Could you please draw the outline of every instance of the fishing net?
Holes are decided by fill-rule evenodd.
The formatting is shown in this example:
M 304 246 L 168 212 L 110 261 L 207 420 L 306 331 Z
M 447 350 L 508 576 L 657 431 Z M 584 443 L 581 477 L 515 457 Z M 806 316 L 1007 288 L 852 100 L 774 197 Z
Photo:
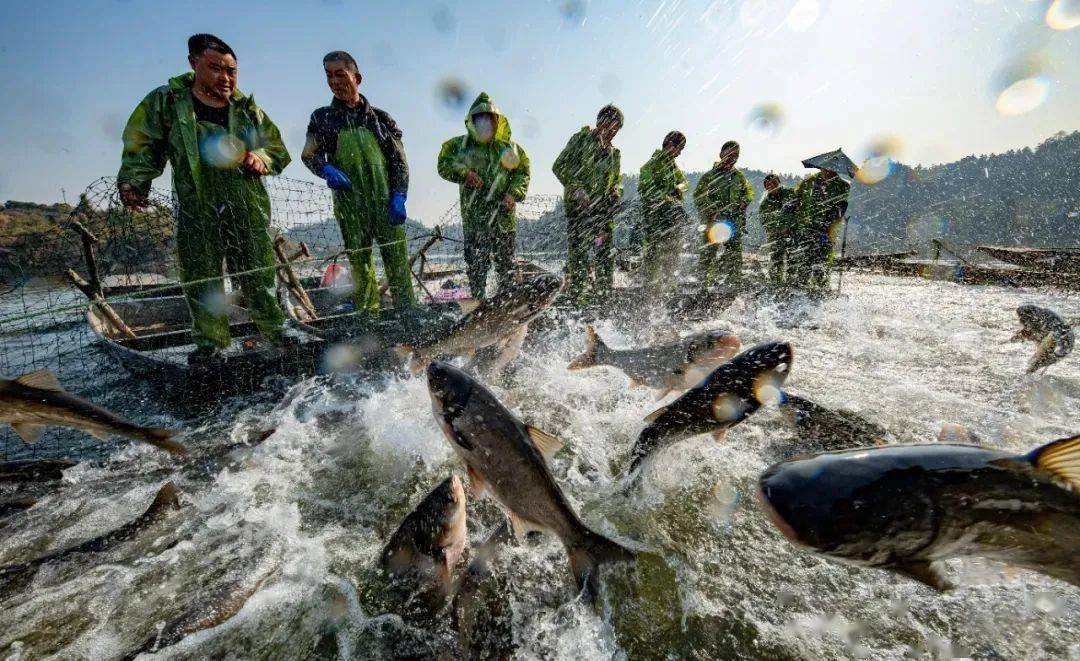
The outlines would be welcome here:
M 145 318 L 127 329 L 124 317 L 140 301 L 153 300 L 187 318 L 176 253 L 177 203 L 167 191 L 151 190 L 144 210 L 134 213 L 123 208 L 114 178 L 101 178 L 91 184 L 73 206 L 9 202 L 3 209 L 3 232 L 0 236 L 0 377 L 11 378 L 39 369 L 51 369 L 68 390 L 148 424 L 146 412 L 158 409 L 139 405 L 155 395 L 153 383 L 135 383 L 115 358 L 101 334 L 122 338 L 157 333 L 165 321 Z M 264 178 L 270 201 L 269 231 L 274 240 L 274 265 L 245 271 L 229 263 L 207 281 L 219 281 L 224 292 L 237 292 L 236 273 L 272 272 L 280 305 L 290 305 L 289 291 L 322 287 L 335 282 L 334 275 L 348 269 L 348 255 L 334 214 L 332 196 L 324 184 L 278 177 Z M 949 235 L 955 228 L 937 212 L 949 205 L 962 204 L 980 194 L 975 187 L 952 185 L 948 194 L 919 209 L 899 208 L 890 187 L 911 185 L 908 180 L 896 174 L 875 187 L 856 182 L 850 192 L 848 221 L 834 224 L 828 236 L 839 252 L 849 223 L 851 246 L 886 250 L 935 249 L 935 259 L 956 250 L 932 238 Z M 409 219 L 405 226 L 414 290 L 420 301 L 450 300 L 464 283 L 464 240 L 458 204 L 452 205 L 429 227 Z M 567 221 L 561 196 L 532 194 L 517 205 L 516 258 L 520 264 L 562 273 L 567 253 Z M 26 444 L 5 426 L 0 431 L 0 460 L 107 453 L 110 445 L 78 432 L 51 427 L 36 445 Z M 616 214 L 615 255 L 622 272 L 615 281 L 625 284 L 638 263 L 642 218 L 635 177 L 627 177 L 623 204 Z M 765 235 L 754 203 L 749 209 L 743 244 L 746 269 L 765 279 Z M 691 280 L 704 227 L 687 199 L 687 221 L 681 226 L 681 280 Z M 960 270 L 981 259 L 969 251 L 955 260 Z M 747 171 L 760 201 L 762 173 Z M 780 175 L 785 187 L 796 184 L 794 176 Z M 221 235 L 227 253 L 235 236 Z M 689 175 L 691 189 L 700 175 Z M 381 245 L 371 247 L 378 261 Z

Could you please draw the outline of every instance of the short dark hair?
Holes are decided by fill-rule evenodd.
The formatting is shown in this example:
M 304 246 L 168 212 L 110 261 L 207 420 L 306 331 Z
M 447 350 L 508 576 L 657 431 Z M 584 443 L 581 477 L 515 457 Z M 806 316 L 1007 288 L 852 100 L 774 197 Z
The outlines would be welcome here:
M 739 143 L 734 140 L 729 140 L 722 145 L 721 149 L 721 153 L 727 151 L 731 149 L 739 149 L 740 147 Z
M 621 110 L 613 104 L 609 104 L 601 108 L 597 116 L 597 124 L 610 123 L 614 123 L 621 127 L 624 125 L 624 116 Z
M 763 180 L 763 184 L 766 184 L 771 181 L 775 181 L 778 185 L 782 183 L 782 181 L 778 175 L 774 173 L 770 173 L 765 176 Z
M 188 48 L 189 56 L 193 57 L 197 57 L 201 55 L 208 49 L 213 50 L 223 55 L 231 55 L 235 58 L 235 53 L 227 43 L 212 34 L 202 33 L 189 36 L 188 43 Z
M 359 73 L 358 64 L 351 54 L 342 50 L 337 50 L 327 53 L 323 58 L 324 67 L 328 62 L 343 62 L 351 66 L 355 72 Z
M 686 140 L 686 136 L 681 132 L 676 130 L 668 133 L 664 138 L 662 146 L 666 147 L 670 145 L 678 145 L 685 148 Z

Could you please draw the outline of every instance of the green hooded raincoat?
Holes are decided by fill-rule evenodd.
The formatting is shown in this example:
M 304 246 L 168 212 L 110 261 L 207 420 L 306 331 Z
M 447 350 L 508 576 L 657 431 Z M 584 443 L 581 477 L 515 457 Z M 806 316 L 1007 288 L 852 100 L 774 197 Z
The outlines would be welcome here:
M 229 106 L 229 128 L 196 120 L 192 92 L 194 73 L 190 72 L 170 79 L 169 83 L 150 92 L 134 110 L 123 133 L 124 149 L 117 183 L 127 183 L 140 192 L 148 193 L 152 180 L 161 175 L 167 162 L 172 165 L 173 189 L 177 204 L 177 250 L 181 282 L 212 280 L 184 286 L 193 324 L 192 337 L 199 347 L 227 347 L 230 341 L 229 322 L 222 308 L 223 291 L 222 260 L 227 261 L 230 272 L 256 271 L 237 276 L 249 313 L 262 334 L 273 341 L 280 341 L 284 317 L 275 297 L 275 275 L 273 249 L 269 232 L 270 200 L 260 177 L 243 172 L 238 166 L 246 151 L 261 157 L 271 174 L 279 174 L 291 160 L 276 126 L 252 98 L 235 89 Z
M 646 288 L 653 296 L 669 293 L 676 283 L 675 272 L 678 267 L 682 244 L 682 230 L 687 218 L 683 198 L 688 188 L 687 179 L 677 164 L 675 158 L 663 149 L 657 149 L 640 170 L 639 191 L 642 207 L 643 268 Z
M 615 254 L 613 249 L 615 224 L 614 216 L 618 210 L 623 191 L 620 150 L 613 145 L 601 146 L 592 128 L 585 126 L 570 139 L 552 166 L 552 170 L 564 188 L 564 207 L 567 220 L 568 251 L 566 268 L 570 295 L 577 304 L 585 304 L 588 298 L 602 299 L 610 293 L 613 283 Z
M 699 277 L 704 290 L 710 290 L 721 281 L 730 287 L 736 288 L 742 285 L 742 255 L 743 239 L 746 229 L 746 210 L 753 198 L 753 188 L 742 172 L 734 168 L 726 172 L 722 171 L 718 162 L 702 176 L 695 188 L 693 196 L 699 217 L 705 228 L 699 259 Z M 721 222 L 730 222 L 730 236 L 724 241 L 715 225 Z
M 437 171 L 443 179 L 459 185 L 466 260 L 471 292 L 474 298 L 484 298 L 487 274 L 493 258 L 501 287 L 509 276 L 512 268 L 516 227 L 515 211 L 504 208 L 504 196 L 508 195 L 518 202 L 525 198 L 530 180 L 530 163 L 526 151 L 511 139 L 510 123 L 486 93 L 481 93 L 471 106 L 465 120 L 466 134 L 444 141 L 438 156 Z M 486 143 L 478 141 L 472 116 L 491 112 L 498 117 L 494 138 Z M 466 174 L 471 171 L 478 175 L 484 184 L 472 190 L 464 185 Z
M 834 258 L 833 240 L 830 231 L 843 217 L 846 211 L 850 185 L 838 176 L 823 182 L 820 172 L 806 178 L 798 184 L 795 190 L 795 196 L 798 201 L 797 224 L 795 243 L 795 285 L 814 292 L 824 292 L 830 288 L 830 272 Z

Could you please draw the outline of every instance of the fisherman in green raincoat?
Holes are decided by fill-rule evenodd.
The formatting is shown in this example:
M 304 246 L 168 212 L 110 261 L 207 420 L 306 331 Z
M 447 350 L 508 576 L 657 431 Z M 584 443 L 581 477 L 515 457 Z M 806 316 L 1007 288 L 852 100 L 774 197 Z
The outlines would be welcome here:
M 794 189 L 783 186 L 780 177 L 775 174 L 769 174 L 764 179 L 763 183 L 766 193 L 759 207 L 759 215 L 765 232 L 770 259 L 769 275 L 771 285 L 778 287 L 788 286 L 794 259 L 793 250 L 797 224 L 796 213 L 797 205 Z
M 834 258 L 834 251 L 831 230 L 843 217 L 847 210 L 850 185 L 834 171 L 822 168 L 819 172 L 804 179 L 796 186 L 797 213 L 795 285 L 814 293 L 826 292 L 830 286 L 830 273 Z
M 188 359 L 196 364 L 211 360 L 230 343 L 229 322 L 224 310 L 223 258 L 239 282 L 247 309 L 261 334 L 272 343 L 282 342 L 284 316 L 275 299 L 275 267 L 272 242 L 269 233 L 270 201 L 260 176 L 280 173 L 291 160 L 276 126 L 250 96 L 245 96 L 236 88 L 237 64 L 231 47 L 212 35 L 199 34 L 188 39 L 189 62 L 195 72 L 181 75 L 149 93 L 135 109 L 124 130 L 122 164 L 117 178 L 122 204 L 135 211 L 146 207 L 151 182 L 162 173 L 167 162 L 172 165 L 173 189 L 178 206 L 176 239 L 180 276 L 184 289 L 192 319 L 192 336 L 197 349 Z
M 614 244 L 615 216 L 620 206 L 623 188 L 620 151 L 611 142 L 624 123 L 623 113 L 614 105 L 608 105 L 599 110 L 595 128 L 586 126 L 572 136 L 553 164 L 552 170 L 564 188 L 563 200 L 567 223 L 568 250 L 566 266 L 569 294 L 574 304 L 583 305 L 590 299 L 599 301 L 611 293 L 615 264 Z
M 437 168 L 440 177 L 460 186 L 460 205 L 463 225 L 465 258 L 471 293 L 475 299 L 484 298 L 487 275 L 493 260 L 500 287 L 505 287 L 512 271 L 516 233 L 515 207 L 526 195 L 530 179 L 530 164 L 525 150 L 512 140 L 509 122 L 486 93 L 481 93 L 472 104 L 465 120 L 467 133 L 444 142 L 438 155 Z
M 669 294 L 677 283 L 676 276 L 681 249 L 682 228 L 686 225 L 687 216 L 683 201 L 684 195 L 688 188 L 688 181 L 675 161 L 686 146 L 686 136 L 678 131 L 671 131 L 665 136 L 662 145 L 640 169 L 638 189 L 642 207 L 642 226 L 643 250 L 642 269 L 644 273 L 646 290 L 652 298 Z
M 746 210 L 753 198 L 753 189 L 744 174 L 734 167 L 740 155 L 740 147 L 736 141 L 728 141 L 722 147 L 719 159 L 701 178 L 695 188 L 693 198 L 700 218 L 705 227 L 703 241 L 699 257 L 699 279 L 705 292 L 712 292 L 721 282 L 731 290 L 737 290 L 742 285 L 742 257 L 743 239 L 746 229 Z
M 333 191 L 334 209 L 350 264 L 354 288 L 353 299 L 357 310 L 377 315 L 380 307 L 379 288 L 375 270 L 373 243 L 378 245 L 395 307 L 402 310 L 416 302 L 408 264 L 405 226 L 406 214 L 405 205 L 409 180 L 409 172 L 402 140 L 402 132 L 388 113 L 371 105 L 359 91 L 362 78 L 355 60 L 347 51 L 333 51 L 322 58 L 327 82 L 334 96 L 330 105 L 315 110 L 311 115 L 302 160 L 311 172 L 324 179 Z

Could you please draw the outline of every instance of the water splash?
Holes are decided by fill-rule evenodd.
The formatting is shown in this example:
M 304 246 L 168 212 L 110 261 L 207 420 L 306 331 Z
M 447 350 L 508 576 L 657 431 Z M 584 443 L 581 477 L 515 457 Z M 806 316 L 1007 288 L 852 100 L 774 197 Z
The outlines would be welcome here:
M 790 31 L 797 32 L 805 32 L 814 26 L 820 17 L 821 11 L 821 5 L 819 0 L 797 0 L 788 12 L 785 19 L 785 23 Z

